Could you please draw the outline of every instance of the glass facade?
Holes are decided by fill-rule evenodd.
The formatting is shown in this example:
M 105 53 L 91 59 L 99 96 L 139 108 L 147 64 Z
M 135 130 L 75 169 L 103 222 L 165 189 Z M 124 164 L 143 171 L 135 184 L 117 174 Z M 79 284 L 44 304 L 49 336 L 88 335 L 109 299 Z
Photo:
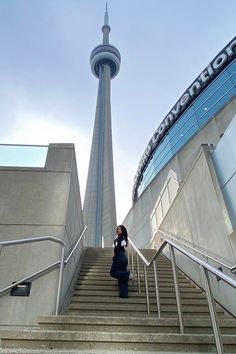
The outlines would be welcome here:
M 164 138 L 156 148 L 143 173 L 142 177 L 137 190 L 137 197 L 141 196 L 140 195 L 164 166 L 183 146 L 202 126 L 208 122 L 215 113 L 224 106 L 227 101 L 236 95 L 236 58 L 219 74 L 191 104 L 188 108 L 168 131 Z

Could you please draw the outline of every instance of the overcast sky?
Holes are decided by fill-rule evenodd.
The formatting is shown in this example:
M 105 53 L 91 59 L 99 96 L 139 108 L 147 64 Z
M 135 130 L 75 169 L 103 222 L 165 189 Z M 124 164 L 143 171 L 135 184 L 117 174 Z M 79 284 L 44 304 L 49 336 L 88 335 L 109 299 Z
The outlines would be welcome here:
M 0 0 L 0 143 L 31 144 L 65 143 L 75 143 L 82 200 L 84 196 L 95 112 L 98 80 L 91 73 L 89 59 L 92 49 L 102 42 L 101 27 L 103 23 L 105 4 L 104 0 Z M 236 0 L 144 0 L 108 0 L 109 21 L 111 28 L 110 43 L 115 45 L 120 51 L 122 59 L 120 73 L 112 82 L 112 114 L 115 178 L 117 209 L 117 220 L 120 224 L 131 206 L 133 179 L 142 155 L 152 135 L 160 123 L 185 90 L 222 48 L 235 36 Z

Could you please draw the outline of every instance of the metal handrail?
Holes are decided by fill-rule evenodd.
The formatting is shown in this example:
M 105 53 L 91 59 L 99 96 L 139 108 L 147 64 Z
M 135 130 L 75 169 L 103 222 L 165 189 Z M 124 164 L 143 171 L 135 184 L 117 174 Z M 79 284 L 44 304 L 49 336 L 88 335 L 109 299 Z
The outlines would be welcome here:
M 191 249 L 200 254 L 205 258 L 210 259 L 215 262 L 230 270 L 232 272 L 234 272 L 236 269 L 236 265 L 232 266 L 229 265 L 217 259 L 202 251 L 196 248 L 181 240 L 180 240 L 166 232 L 165 232 L 161 230 L 159 228 L 157 232 L 159 232 L 171 239 L 178 242 L 182 244 L 186 247 Z M 155 238 L 154 236 L 151 241 Z
M 16 240 L 4 241 L 0 241 L 0 246 L 8 246 L 20 244 L 31 243 L 36 242 L 47 241 L 47 240 L 59 243 L 65 246 L 65 242 L 57 238 L 50 236 L 44 236 L 42 237 L 38 237 L 28 238 Z
M 0 244 L 0 253 L 1 255 L 2 248 L 5 246 L 19 245 L 22 244 L 38 242 L 46 241 L 50 241 L 55 242 L 60 244 L 62 248 L 61 254 L 60 267 L 58 285 L 57 295 L 56 302 L 56 307 L 55 314 L 58 315 L 59 311 L 59 306 L 61 294 L 62 280 L 63 274 L 64 260 L 65 246 L 65 242 L 57 238 L 50 236 L 45 236 L 41 237 L 36 237 L 24 239 L 7 241 L 1 241 Z M 10 289 L 16 286 L 17 284 L 15 283 L 8 287 Z M 40 270 L 37 275 L 38 275 L 43 272 L 41 270 Z M 2 289 L 5 290 L 6 292 L 6 289 Z M 45 268 L 44 271 L 46 271 Z
M 84 229 L 81 234 L 78 240 L 73 248 L 64 262 L 65 266 L 67 264 L 70 259 L 72 255 L 75 251 L 80 242 L 84 236 L 86 229 L 87 231 L 87 226 L 85 226 Z
M 9 290 L 22 283 L 27 281 L 31 280 L 41 274 L 45 272 L 48 272 L 46 271 L 54 268 L 60 264 L 60 261 L 58 261 L 54 263 L 32 274 L 31 275 L 21 279 L 13 284 L 10 285 L 0 290 L 0 296 L 2 295 Z
M 83 237 L 87 228 L 86 225 L 75 245 L 71 251 L 66 259 L 64 254 L 65 252 L 65 246 L 66 246 L 65 242 L 57 238 L 50 236 L 37 237 L 17 240 L 5 241 L 0 241 L 0 256 L 3 246 L 9 246 L 21 244 L 37 242 L 46 241 L 50 241 L 59 243 L 62 247 L 61 260 L 54 263 L 28 276 L 23 278 L 16 282 L 0 290 L 0 296 L 7 291 L 22 283 L 26 281 L 31 280 L 36 277 L 55 268 L 60 264 L 59 278 L 58 283 L 57 295 L 56 304 L 55 314 L 58 315 L 61 295 L 62 283 L 64 267 L 67 264 Z
M 231 286 L 236 289 L 236 281 L 231 278 L 209 264 L 195 256 L 173 242 L 169 240 L 164 240 L 162 244 L 152 257 L 150 261 L 148 261 L 138 248 L 135 245 L 131 239 L 129 239 L 129 243 L 135 251 L 137 255 L 137 260 L 139 256 L 144 263 L 144 267 L 145 287 L 146 291 L 147 311 L 150 315 L 150 307 L 147 276 L 146 268 L 153 265 L 154 271 L 154 278 L 156 294 L 157 306 L 157 311 L 158 317 L 161 317 L 160 304 L 160 298 L 159 294 L 157 274 L 155 261 L 162 251 L 167 245 L 169 246 L 174 282 L 175 291 L 176 295 L 177 309 L 180 329 L 180 333 L 184 333 L 184 325 L 183 320 L 181 303 L 180 294 L 177 276 L 177 270 L 174 251 L 175 249 L 180 252 L 199 265 L 201 268 L 205 285 L 205 289 L 210 312 L 217 351 L 218 354 L 223 354 L 224 352 L 222 340 L 219 327 L 214 303 L 212 290 L 209 276 L 209 272 L 221 279 Z M 140 282 L 140 276 L 139 271 L 137 271 L 138 281 L 139 291 L 141 291 Z M 138 261 L 137 262 L 137 268 L 139 268 Z M 132 259 L 133 257 L 133 251 L 132 253 Z M 133 268 L 133 261 L 132 266 Z

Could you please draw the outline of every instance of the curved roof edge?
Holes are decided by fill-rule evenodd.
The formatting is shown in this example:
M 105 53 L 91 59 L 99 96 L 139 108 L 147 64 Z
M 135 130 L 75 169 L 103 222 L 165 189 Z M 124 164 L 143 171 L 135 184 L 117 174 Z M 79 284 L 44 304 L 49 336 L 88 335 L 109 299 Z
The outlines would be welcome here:
M 148 144 L 140 161 L 138 167 L 134 180 L 133 192 L 135 192 L 142 174 L 151 156 L 155 149 L 161 141 L 171 127 L 196 98 L 217 76 L 236 56 L 236 35 L 214 58 L 204 69 L 197 77 L 187 89 L 165 117 L 154 133 Z

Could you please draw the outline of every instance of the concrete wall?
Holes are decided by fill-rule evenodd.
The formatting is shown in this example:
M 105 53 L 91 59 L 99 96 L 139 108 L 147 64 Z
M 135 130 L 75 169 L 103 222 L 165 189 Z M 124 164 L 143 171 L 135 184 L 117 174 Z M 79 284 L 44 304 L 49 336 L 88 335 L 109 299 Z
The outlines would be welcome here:
M 236 146 L 235 142 L 236 130 L 236 115 L 233 120 L 220 141 L 212 155 L 214 163 L 219 180 L 220 185 L 222 189 L 224 197 L 226 201 L 231 220 L 235 230 L 236 228 Z
M 33 237 L 54 236 L 66 242 L 66 256 L 73 246 L 84 227 L 74 147 L 74 144 L 50 144 L 48 151 L 46 163 L 44 168 L 28 168 L 0 167 L 0 241 Z M 33 281 L 30 296 L 26 297 L 14 297 L 7 293 L 0 297 L 0 323 L 5 325 L 32 324 L 36 323 L 37 316 L 43 314 L 53 314 L 55 310 L 56 298 L 59 270 L 55 270 Z M 0 258 L 0 288 L 4 287 L 60 259 L 61 249 L 58 244 L 47 241 L 45 242 L 3 248 Z M 70 289 L 72 285 L 74 276 L 82 250 L 78 250 L 65 269 L 63 284 L 62 298 L 65 302 L 70 293 Z
M 232 240 L 229 236 L 232 234 L 233 230 L 225 202 L 214 167 L 210 150 L 205 146 L 196 159 L 190 171 L 171 206 L 162 223 L 160 229 L 173 235 L 179 240 L 186 242 L 190 245 L 231 266 L 236 264 L 236 253 L 233 247 Z M 214 292 L 215 298 L 231 312 L 236 315 L 235 295 L 235 290 L 231 290 L 228 286 L 224 286 L 224 282 L 218 282 L 212 275 L 212 283 L 214 287 Z M 198 266 L 184 256 L 178 254 L 176 258 L 178 266 L 189 276 L 202 287 L 204 287 L 201 273 Z M 236 279 L 236 276 L 223 267 L 223 272 Z M 208 262 L 217 268 L 220 265 L 209 260 Z M 189 250 L 191 254 L 194 251 Z M 195 254 L 199 257 L 199 253 Z M 201 257 L 204 261 L 206 259 Z
M 153 211 L 150 217 L 150 220 L 152 232 L 153 238 L 152 236 L 151 244 L 152 248 L 156 248 L 157 244 L 156 245 L 155 235 L 157 232 L 162 222 L 172 203 L 178 191 L 179 187 L 178 181 L 176 175 L 172 170 L 168 175 L 167 181 L 164 184 L 161 192 L 154 207 Z

